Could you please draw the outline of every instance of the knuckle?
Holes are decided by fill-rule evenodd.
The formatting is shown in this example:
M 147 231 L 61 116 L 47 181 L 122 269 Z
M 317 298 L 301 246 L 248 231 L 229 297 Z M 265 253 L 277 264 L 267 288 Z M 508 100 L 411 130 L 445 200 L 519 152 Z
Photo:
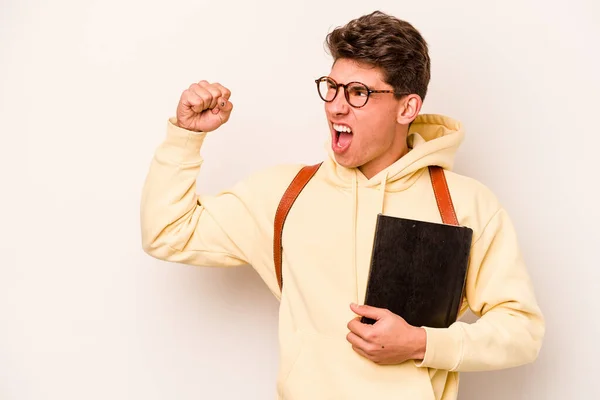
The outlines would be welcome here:
M 205 90 L 203 86 L 198 84 L 193 84 L 191 88 L 191 91 L 198 93 L 204 90 Z
M 203 97 L 203 95 L 207 92 L 202 87 L 198 86 L 197 86 L 190 90 L 190 93 L 195 97 Z
M 193 92 L 189 92 L 187 96 L 187 100 L 192 104 L 199 104 L 202 100 L 202 99 L 197 93 Z
M 377 354 L 378 347 L 377 346 L 373 344 L 369 344 L 367 348 L 368 354 L 373 355 Z
M 187 95 L 188 100 L 195 102 L 197 102 L 202 99 L 201 98 L 198 93 L 198 92 L 193 91 L 189 91 Z

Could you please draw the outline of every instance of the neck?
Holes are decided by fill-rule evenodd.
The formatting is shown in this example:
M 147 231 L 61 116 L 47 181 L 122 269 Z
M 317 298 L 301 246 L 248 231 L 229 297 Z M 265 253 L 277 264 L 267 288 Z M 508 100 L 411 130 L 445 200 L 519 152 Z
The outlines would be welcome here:
M 409 130 L 405 127 L 403 132 L 398 132 L 395 137 L 397 138 L 391 145 L 386 152 L 366 163 L 358 167 L 361 172 L 367 179 L 371 179 L 371 178 L 397 161 L 409 152 L 406 137 Z

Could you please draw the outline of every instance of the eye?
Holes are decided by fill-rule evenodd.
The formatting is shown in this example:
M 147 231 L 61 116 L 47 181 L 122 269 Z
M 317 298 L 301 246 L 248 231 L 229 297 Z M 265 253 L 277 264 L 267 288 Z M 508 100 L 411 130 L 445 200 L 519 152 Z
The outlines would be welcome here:
M 359 97 L 364 97 L 368 96 L 368 90 L 364 87 L 359 85 L 356 85 L 349 87 L 348 91 L 350 96 Z

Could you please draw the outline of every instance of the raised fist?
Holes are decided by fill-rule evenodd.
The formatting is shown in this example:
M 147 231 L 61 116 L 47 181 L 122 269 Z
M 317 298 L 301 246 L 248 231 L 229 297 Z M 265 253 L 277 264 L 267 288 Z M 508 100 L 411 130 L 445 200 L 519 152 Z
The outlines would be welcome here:
M 230 90 L 218 83 L 210 83 L 203 80 L 193 84 L 186 90 L 182 94 L 178 105 L 176 114 L 178 126 L 185 129 L 198 132 L 209 132 L 214 130 L 229 120 L 233 105 L 229 100 L 231 94 Z

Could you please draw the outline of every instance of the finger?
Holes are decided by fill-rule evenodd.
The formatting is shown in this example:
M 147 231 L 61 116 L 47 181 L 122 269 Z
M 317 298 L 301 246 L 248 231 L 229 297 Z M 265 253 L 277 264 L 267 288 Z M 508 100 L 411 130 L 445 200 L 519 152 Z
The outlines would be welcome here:
M 209 84 L 205 81 L 202 81 L 196 85 L 192 85 L 191 89 L 197 94 L 203 98 L 204 102 L 204 109 L 213 109 L 217 104 L 217 100 L 221 97 L 221 93 L 219 89 Z
M 349 322 L 347 326 L 350 331 L 351 332 L 357 335 L 366 341 L 370 341 L 371 338 L 374 337 L 374 333 L 375 327 L 369 324 L 365 324 L 360 321 L 360 317 L 357 317 Z
M 226 113 L 228 118 L 230 113 L 233 108 L 233 102 L 229 101 L 223 97 L 222 97 L 217 101 L 217 105 L 213 110 L 213 114 L 217 114 L 219 112 Z
M 352 344 L 352 346 L 355 350 L 359 350 L 367 357 L 372 357 L 376 350 L 376 346 L 370 343 L 369 343 L 359 336 L 351 332 L 347 333 L 347 341 Z
M 207 108 L 212 109 L 216 107 L 220 98 L 222 97 L 222 94 L 219 88 L 213 85 L 208 86 L 204 89 L 206 90 L 210 93 L 212 98 L 210 103 Z
M 192 110 L 194 112 L 199 113 L 203 111 L 204 107 L 204 100 L 196 92 L 191 89 L 188 89 L 182 93 L 181 100 L 182 105 L 187 108 Z
M 221 110 L 222 111 L 228 113 L 230 113 L 233 108 L 233 103 L 230 101 L 225 99 L 222 101 Z
M 205 89 L 209 87 L 210 85 L 210 83 L 209 82 L 205 80 L 200 80 L 196 85 L 200 87 Z
M 365 358 L 370 360 L 371 358 L 371 356 L 370 356 L 363 351 L 363 350 L 358 347 L 353 345 L 352 347 L 355 352 L 359 354 Z
M 223 124 L 227 122 L 229 119 L 233 108 L 233 104 L 231 102 L 227 101 L 225 104 L 224 108 L 219 114 L 220 119 Z
M 230 90 L 219 83 L 214 83 L 213 86 L 218 89 L 221 93 L 221 97 L 225 99 L 225 100 L 229 100 L 231 95 L 231 91 Z
M 189 91 L 197 96 L 201 99 L 201 103 L 200 103 L 202 107 L 198 107 L 193 111 L 199 112 L 203 111 L 209 108 L 212 108 L 211 105 L 214 102 L 213 95 L 210 91 L 203 87 L 197 84 L 190 85 Z
M 228 99 L 231 93 L 231 92 L 219 83 L 210 83 L 205 80 L 201 80 L 197 85 L 201 87 L 211 93 L 212 97 L 213 97 L 211 103 L 206 107 L 212 109 L 217 107 L 217 102 L 221 97 L 225 97 Z
M 353 302 L 350 306 L 352 311 L 361 316 L 373 319 L 377 321 L 384 317 L 388 314 L 388 310 L 380 308 L 370 306 L 366 305 L 358 305 Z
M 212 111 L 213 114 L 216 114 L 221 111 L 226 112 L 227 112 L 231 111 L 232 105 L 228 100 L 222 97 L 217 100 L 217 104 L 216 106 Z
M 222 112 L 229 113 L 230 113 L 233 108 L 233 106 L 232 102 L 224 98 L 221 98 L 219 101 L 219 106 Z

